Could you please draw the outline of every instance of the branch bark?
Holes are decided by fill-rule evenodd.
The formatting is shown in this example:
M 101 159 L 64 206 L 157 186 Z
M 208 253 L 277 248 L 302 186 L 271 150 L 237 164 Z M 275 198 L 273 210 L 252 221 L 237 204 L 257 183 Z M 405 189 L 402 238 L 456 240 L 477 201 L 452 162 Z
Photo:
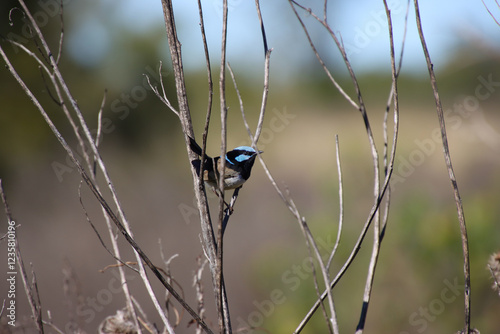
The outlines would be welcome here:
M 15 69 L 0 45 L 0 55 L 4 60 L 7 68 L 29 98 L 34 104 L 76 167 L 80 174 L 83 180 L 88 186 L 114 224 L 133 248 L 138 258 L 138 263 L 141 268 L 144 262 L 149 267 L 164 286 L 179 302 L 204 329 L 207 333 L 213 333 L 197 314 L 182 298 L 166 280 L 138 245 L 128 231 L 128 227 L 124 226 L 118 217 L 113 211 L 98 189 L 85 169 L 77 158 L 67 142 L 56 127 L 36 97 L 27 86 Z M 90 145 L 109 186 L 121 217 L 126 222 L 124 215 L 111 182 L 105 168 L 104 163 L 101 159 L 87 126 L 79 110 L 75 100 L 74 100 L 59 71 L 51 53 L 39 29 L 36 29 L 37 33 L 40 38 L 47 53 L 56 77 L 71 102 L 72 106 L 79 117 Z M 26 11 L 28 11 L 22 0 L 19 1 Z M 34 22 L 31 15 L 29 20 Z
M 422 47 L 426 61 L 434 96 L 436 106 L 436 110 L 440 126 L 443 146 L 443 152 L 445 161 L 452 187 L 457 211 L 462 242 L 464 282 L 464 318 L 465 326 L 463 332 L 467 334 L 471 333 L 470 324 L 471 292 L 470 279 L 469 249 L 466 224 L 462 202 L 452 164 L 447 137 L 444 114 L 435 76 L 432 63 L 427 46 L 424 35 L 421 22 L 418 0 L 414 0 L 414 4 L 416 16 L 416 23 Z

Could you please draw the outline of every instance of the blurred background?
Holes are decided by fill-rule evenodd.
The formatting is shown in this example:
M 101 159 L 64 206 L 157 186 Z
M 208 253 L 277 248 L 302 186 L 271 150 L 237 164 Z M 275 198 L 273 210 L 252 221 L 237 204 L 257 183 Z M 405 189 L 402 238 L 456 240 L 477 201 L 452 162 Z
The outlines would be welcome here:
M 160 1 L 65 0 L 64 5 L 64 41 L 60 67 L 92 130 L 97 128 L 97 115 L 104 93 L 106 98 L 103 116 L 107 121 L 100 150 L 138 242 L 156 264 L 162 266 L 161 248 L 166 258 L 178 253 L 170 268 L 190 304 L 196 305 L 192 277 L 201 250 L 199 236 L 200 231 L 189 166 L 178 119 L 154 95 L 145 81 L 145 73 L 157 86 L 159 61 L 168 96 L 175 105 L 176 95 Z M 411 5 L 409 12 L 407 36 L 399 85 L 401 123 L 392 188 L 388 227 L 382 247 L 366 327 L 370 333 L 453 333 L 463 327 L 463 291 L 462 254 L 456 208 L 443 157 L 435 105 Z M 323 72 L 290 5 L 285 1 L 262 2 L 261 7 L 269 45 L 272 49 L 270 93 L 260 146 L 270 170 L 281 187 L 287 188 L 326 254 L 337 236 L 339 205 L 335 152 L 335 134 L 339 136 L 344 182 L 345 219 L 342 240 L 334 265 L 335 273 L 347 258 L 372 206 L 373 170 L 368 141 L 360 113 L 342 98 Z M 54 324 L 69 332 L 77 325 L 91 334 L 101 321 L 125 306 L 122 294 L 117 291 L 116 269 L 101 270 L 113 262 L 88 223 L 78 195 L 80 176 L 40 115 L 3 65 L 0 78 L 0 176 L 17 225 L 17 235 L 26 266 L 35 270 L 45 319 L 49 310 Z M 500 28 L 488 11 L 500 20 L 500 9 L 494 1 L 460 1 L 420 1 L 423 28 L 436 73 L 446 118 L 451 153 L 468 224 L 472 287 L 472 324 L 483 333 L 498 333 L 499 299 L 486 266 L 490 254 L 500 251 L 500 114 Z M 307 265 L 307 250 L 298 224 L 277 195 L 258 162 L 239 197 L 225 237 L 225 275 L 234 328 L 250 326 L 266 328 L 259 332 L 286 333 L 293 331 L 315 300 L 314 286 Z M 362 0 L 329 2 L 328 22 L 342 40 L 359 81 L 380 156 L 383 152 L 383 116 L 391 85 L 389 42 L 383 2 Z M 228 60 L 234 70 L 249 122 L 254 129 L 261 103 L 264 54 L 255 6 L 253 1 L 229 0 Z M 176 21 L 183 53 L 190 107 L 197 137 L 201 139 L 208 97 L 206 70 L 196 1 L 175 1 Z M 341 332 L 353 332 L 359 318 L 372 238 L 370 231 L 356 261 L 334 291 Z M 78 147 L 61 110 L 52 100 L 36 63 L 21 50 L 2 40 L 2 47 L 73 148 Z M 327 32 L 310 15 L 298 10 L 329 70 L 354 99 L 354 89 L 338 51 Z M 8 0 L 0 2 L 0 33 L 38 52 L 26 23 L 16 1 Z M 57 48 L 61 29 L 58 3 L 54 0 L 27 1 L 54 52 Z M 220 0 L 202 1 L 215 82 L 218 78 L 222 8 Z M 227 81 L 229 148 L 249 143 L 233 85 Z M 397 55 L 401 51 L 407 2 L 394 0 L 390 1 Z M 87 188 L 82 186 L 82 202 L 108 246 L 109 241 L 99 207 Z M 138 277 L 128 271 L 131 290 L 153 322 L 161 324 Z M 18 328 L 1 327 L 16 332 L 31 332 L 30 313 L 18 275 Z M 219 151 L 220 133 L 219 100 L 215 98 L 207 151 L 213 155 Z M 204 278 L 208 323 L 215 327 L 216 322 L 211 282 L 207 271 Z M 303 333 L 326 332 L 319 312 Z M 185 314 L 177 332 L 194 332 Z M 306 5 L 321 15 L 323 1 L 310 1 Z M 2 268 L 7 266 L 5 242 L 1 242 Z M 123 260 L 135 260 L 131 252 L 124 251 Z M 163 289 L 152 279 L 161 300 Z

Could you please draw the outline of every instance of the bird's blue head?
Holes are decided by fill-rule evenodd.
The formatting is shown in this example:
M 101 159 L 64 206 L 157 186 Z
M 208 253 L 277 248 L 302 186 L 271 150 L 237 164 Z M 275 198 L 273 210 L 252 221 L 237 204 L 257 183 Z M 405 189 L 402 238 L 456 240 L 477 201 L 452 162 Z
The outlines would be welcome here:
M 257 151 L 250 147 L 246 146 L 240 146 L 226 153 L 226 161 L 233 165 L 239 163 L 244 163 L 248 161 L 252 161 L 256 156 L 257 155 Z M 263 151 L 259 151 L 260 154 Z

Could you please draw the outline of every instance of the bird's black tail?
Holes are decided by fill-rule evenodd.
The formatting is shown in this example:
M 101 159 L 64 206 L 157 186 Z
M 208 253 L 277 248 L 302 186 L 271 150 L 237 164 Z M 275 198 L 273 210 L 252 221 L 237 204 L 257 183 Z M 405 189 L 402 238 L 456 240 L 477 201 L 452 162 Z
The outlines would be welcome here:
M 190 147 L 193 152 L 201 157 L 202 153 L 202 149 L 192 137 L 188 136 L 190 141 Z M 194 167 L 196 171 L 198 176 L 200 175 L 200 171 L 201 163 L 200 159 L 196 159 L 192 161 L 191 162 Z
M 200 156 L 202 155 L 202 148 L 196 142 L 192 137 L 188 136 L 189 137 L 191 150 L 195 153 Z
M 201 161 L 198 159 L 191 161 L 191 163 L 195 169 L 198 176 L 200 175 L 200 173 Z

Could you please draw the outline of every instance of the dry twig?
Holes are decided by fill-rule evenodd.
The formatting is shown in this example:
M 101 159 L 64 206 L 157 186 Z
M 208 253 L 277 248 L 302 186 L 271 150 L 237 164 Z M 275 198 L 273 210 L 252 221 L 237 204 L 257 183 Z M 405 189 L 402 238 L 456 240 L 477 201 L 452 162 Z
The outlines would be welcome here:
M 469 251 L 467 230 L 462 202 L 452 164 L 449 148 L 443 110 L 431 59 L 429 54 L 424 35 L 421 22 L 418 0 L 414 0 L 414 4 L 416 16 L 416 22 L 418 31 L 427 65 L 430 78 L 430 82 L 433 90 L 437 114 L 440 126 L 444 157 L 450 180 L 452 185 L 459 223 L 462 242 L 463 258 L 463 267 L 465 284 L 464 291 L 464 327 L 463 331 L 467 334 L 471 331 L 470 324 L 471 290 L 470 279 Z
M 360 111 L 366 130 L 372 155 L 374 174 L 374 202 L 370 212 L 350 255 L 327 289 L 313 306 L 301 322 L 294 333 L 298 333 L 303 329 L 322 301 L 329 294 L 328 290 L 333 288 L 338 281 L 343 275 L 358 253 L 361 245 L 370 226 L 373 221 L 375 222 L 376 243 L 380 242 L 379 236 L 380 234 L 380 215 L 379 210 L 380 204 L 387 190 L 392 173 L 394 161 L 398 130 L 399 118 L 399 108 L 397 104 L 396 75 L 394 64 L 394 55 L 392 51 L 391 56 L 391 62 L 393 65 L 393 79 L 394 99 L 395 103 L 394 110 L 394 130 L 390 160 L 388 164 L 384 163 L 386 171 L 383 179 L 383 183 L 380 182 L 379 163 L 378 153 L 368 117 L 365 105 L 357 79 L 351 65 L 344 47 L 341 41 L 332 30 L 326 19 L 326 10 L 323 19 L 316 15 L 312 10 L 301 5 L 293 0 L 289 0 L 290 5 L 302 27 L 317 58 L 331 81 L 337 89 L 354 107 Z M 353 85 L 357 95 L 358 104 L 353 101 L 345 92 L 335 80 L 317 51 L 304 23 L 296 10 L 295 6 L 304 10 L 317 21 L 324 26 L 337 46 L 341 54 L 352 80 Z M 373 269 L 377 258 L 375 255 L 371 260 Z M 363 319 L 363 313 L 367 307 L 366 298 L 365 299 L 362 314 Z M 392 43 L 392 33 L 390 30 L 390 37 Z M 379 248 L 376 244 L 374 250 Z
M 15 250 L 17 265 L 20 271 L 24 289 L 29 303 L 34 323 L 39 333 L 43 334 L 44 332 L 42 313 L 42 308 L 35 273 L 32 265 L 31 277 L 32 278 L 30 283 L 24 264 L 17 238 L 15 239 Z M 0 178 L 0 196 L 4 205 L 7 218 L 9 222 L 13 221 L 12 215 L 6 196 L 3 189 L 2 181 Z M 0 52 L 4 52 L 1 49 L 0 47 Z
M 19 1 L 29 20 L 32 22 L 37 36 L 40 40 L 44 50 L 48 56 L 54 76 L 66 96 L 70 101 L 71 106 L 76 114 L 85 135 L 87 141 L 97 159 L 98 164 L 104 176 L 118 210 L 121 219 L 127 226 L 123 225 L 103 197 L 91 178 L 76 157 L 73 151 L 53 123 L 38 100 L 20 77 L 12 65 L 8 57 L 0 46 L 0 54 L 4 60 L 7 68 L 40 112 L 54 134 L 68 154 L 70 159 L 74 163 L 82 177 L 100 203 L 103 209 L 134 249 L 138 258 L 141 269 L 141 275 L 146 286 L 149 282 L 145 273 L 141 259 L 148 265 L 165 287 L 174 292 L 172 293 L 196 320 L 200 320 L 196 313 L 189 306 L 165 280 L 158 270 L 154 266 L 146 255 L 135 242 L 131 236 L 128 229 L 128 225 L 111 181 L 88 128 L 79 109 L 75 99 L 72 96 L 62 76 L 46 42 L 39 28 L 22 0 Z M 201 320 L 201 325 L 209 331 L 208 327 Z M 168 320 L 164 324 L 169 327 Z

